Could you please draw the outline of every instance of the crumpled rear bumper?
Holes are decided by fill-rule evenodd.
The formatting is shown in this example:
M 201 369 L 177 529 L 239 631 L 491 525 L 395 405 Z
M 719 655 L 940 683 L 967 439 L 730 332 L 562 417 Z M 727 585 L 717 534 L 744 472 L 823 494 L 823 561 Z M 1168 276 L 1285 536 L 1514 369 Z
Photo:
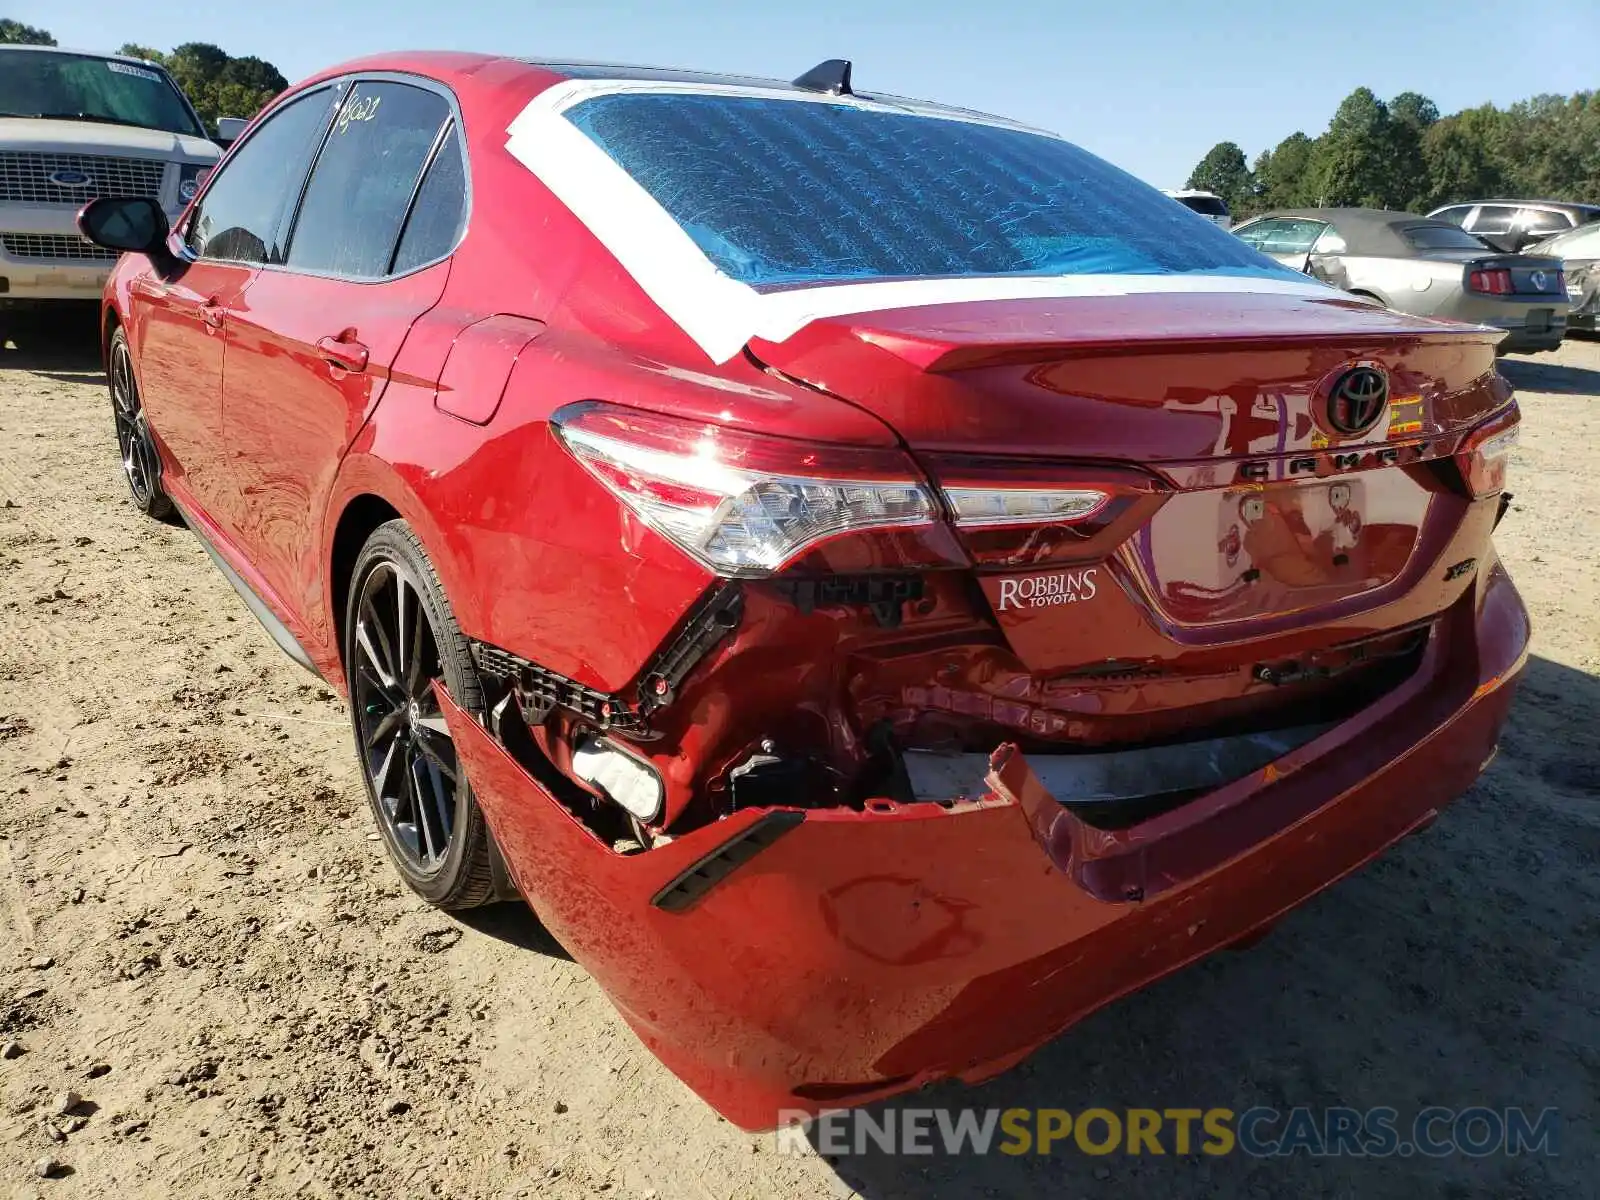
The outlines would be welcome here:
M 1003 1071 L 1089 1012 L 1220 947 L 1243 939 L 1424 824 L 1471 784 L 1491 756 L 1526 654 L 1529 621 L 1513 585 L 1496 563 L 1438 624 L 1417 674 L 1375 704 L 1269 766 L 1144 824 L 1112 832 L 1087 827 L 1040 788 L 1021 753 L 998 750 L 984 801 L 948 809 L 932 804 L 812 811 L 780 830 L 763 811 L 744 811 L 645 853 L 622 857 L 595 839 L 463 712 L 448 710 L 457 747 L 514 877 L 551 932 L 595 976 L 645 1043 L 703 1098 L 743 1128 L 771 1128 L 782 1111 L 863 1103 L 946 1076 L 978 1080 Z M 757 850 L 676 912 L 655 902 L 717 850 L 763 822 Z

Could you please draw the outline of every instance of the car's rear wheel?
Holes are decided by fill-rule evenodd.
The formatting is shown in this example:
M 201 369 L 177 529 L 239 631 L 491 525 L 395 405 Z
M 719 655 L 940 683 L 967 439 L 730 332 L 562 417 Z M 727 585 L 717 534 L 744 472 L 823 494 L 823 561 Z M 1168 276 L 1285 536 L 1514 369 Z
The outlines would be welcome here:
M 441 679 L 455 703 L 470 713 L 481 714 L 482 696 L 466 645 L 433 567 L 409 526 L 397 519 L 380 526 L 367 541 L 355 565 L 345 620 L 345 659 L 356 742 L 367 793 L 390 858 L 405 882 L 428 902 L 445 909 L 466 909 L 497 898 L 491 836 L 456 754 L 448 724 L 439 703 L 438 684 Z
M 159 456 L 143 410 L 132 362 L 131 352 L 124 331 L 119 328 L 114 332 L 110 348 L 108 378 L 122 471 L 134 503 L 144 513 L 157 520 L 169 520 L 173 514 L 175 506 L 162 488 Z

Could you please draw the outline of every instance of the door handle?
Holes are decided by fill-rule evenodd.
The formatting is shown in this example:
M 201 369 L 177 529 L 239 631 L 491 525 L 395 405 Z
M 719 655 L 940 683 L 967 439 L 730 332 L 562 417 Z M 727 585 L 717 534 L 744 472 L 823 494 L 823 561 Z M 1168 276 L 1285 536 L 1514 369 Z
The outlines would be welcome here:
M 224 321 L 224 312 L 222 307 L 215 299 L 202 302 L 198 307 L 202 322 L 207 326 L 213 329 L 221 329 Z
M 316 344 L 319 354 L 330 366 L 352 372 L 361 372 L 365 370 L 369 359 L 369 349 L 358 341 L 328 336 L 320 339 Z

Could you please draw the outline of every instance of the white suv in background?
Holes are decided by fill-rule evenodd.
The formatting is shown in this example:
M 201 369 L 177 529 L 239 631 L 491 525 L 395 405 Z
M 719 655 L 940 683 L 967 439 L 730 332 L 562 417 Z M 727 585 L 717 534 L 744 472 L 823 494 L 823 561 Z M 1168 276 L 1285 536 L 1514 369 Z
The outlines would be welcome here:
M 74 300 L 96 301 L 117 255 L 80 237 L 74 216 L 87 201 L 102 195 L 152 196 L 174 220 L 221 154 L 186 97 L 162 68 L 140 59 L 20 45 L 0 45 L 0 327 L 9 310 L 39 302 Z
M 1231 214 L 1226 202 L 1215 193 L 1201 190 L 1166 190 L 1165 194 L 1197 213 L 1205 217 L 1225 230 L 1231 229 Z

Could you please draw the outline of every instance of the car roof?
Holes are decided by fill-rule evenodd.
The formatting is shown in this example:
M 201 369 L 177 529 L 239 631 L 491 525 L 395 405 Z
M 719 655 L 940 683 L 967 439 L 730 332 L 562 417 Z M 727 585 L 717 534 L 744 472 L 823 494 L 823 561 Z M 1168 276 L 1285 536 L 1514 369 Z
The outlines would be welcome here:
M 1256 220 L 1271 218 L 1312 219 L 1331 225 L 1346 242 L 1348 253 L 1387 256 L 1413 257 L 1418 254 L 1418 249 L 1400 235 L 1402 230 L 1416 228 L 1440 228 L 1462 233 L 1459 226 L 1417 214 L 1390 210 L 1350 207 L 1330 207 L 1274 210 L 1260 215 Z
M 361 71 L 386 71 L 423 74 L 450 85 L 466 84 L 471 77 L 488 73 L 489 67 L 523 67 L 532 75 L 541 75 L 544 87 L 565 80 L 613 80 L 730 87 L 789 95 L 815 95 L 791 81 L 751 75 L 727 74 L 656 66 L 552 57 L 513 56 L 453 51 L 406 51 L 378 54 L 329 67 L 296 84 L 293 90 L 318 81 Z M 945 113 L 1023 130 L 1048 133 L 1003 116 L 910 97 L 855 89 L 851 94 L 865 100 L 913 107 L 927 114 Z M 803 63 L 797 75 L 812 65 Z
M 160 64 L 137 56 L 71 47 L 51 46 L 17 43 L 0 44 L 0 52 L 22 50 L 100 59 L 145 65 L 163 69 Z
M 1579 202 L 1543 199 L 1527 199 L 1498 198 L 1453 202 L 1433 211 L 1442 211 L 1446 208 L 1469 207 L 1478 205 L 1531 206 L 1568 210 L 1600 212 L 1600 204 L 1587 202 Z

